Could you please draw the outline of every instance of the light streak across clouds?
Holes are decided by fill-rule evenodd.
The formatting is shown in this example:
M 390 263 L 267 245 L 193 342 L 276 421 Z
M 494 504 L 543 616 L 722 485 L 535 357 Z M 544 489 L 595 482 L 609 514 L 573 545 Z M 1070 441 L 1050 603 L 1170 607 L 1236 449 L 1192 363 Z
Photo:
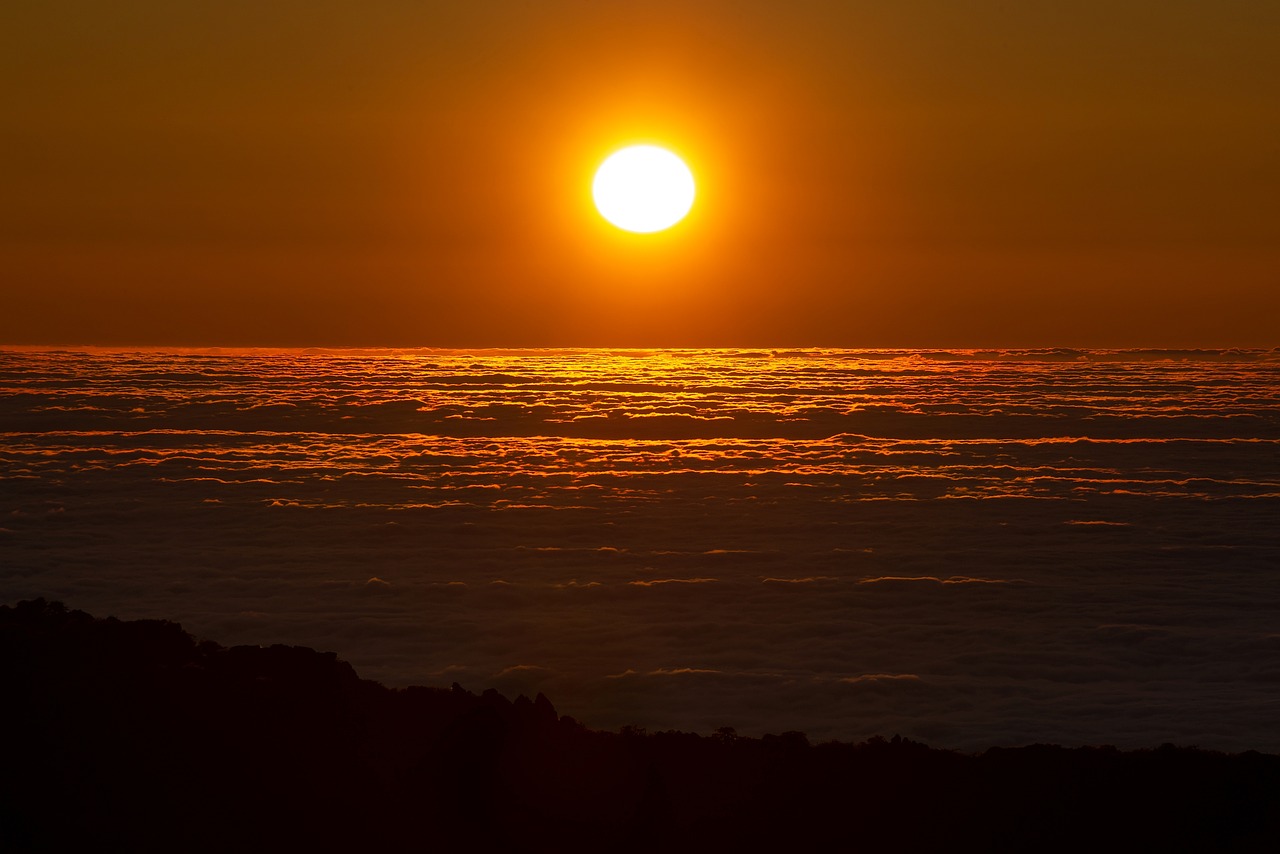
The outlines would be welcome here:
M 397 684 L 450 682 L 551 696 L 559 708 L 596 726 L 805 731 L 814 739 L 899 733 L 949 747 L 1046 741 L 1280 749 L 1273 725 L 1280 666 L 1274 623 L 1280 588 L 1280 355 L 1272 351 L 736 352 L 475 351 L 177 353 L 0 351 L 0 589 L 6 602 L 42 594 L 97 613 L 173 619 L 220 643 L 299 643 L 340 652 L 365 676 Z

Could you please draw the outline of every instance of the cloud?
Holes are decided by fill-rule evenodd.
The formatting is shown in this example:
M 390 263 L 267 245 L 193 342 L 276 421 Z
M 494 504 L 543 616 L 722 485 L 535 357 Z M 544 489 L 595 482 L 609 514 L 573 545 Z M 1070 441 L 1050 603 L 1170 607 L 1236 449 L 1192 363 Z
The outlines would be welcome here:
M 716 582 L 720 579 L 714 578 L 696 577 L 698 578 L 672 578 L 639 580 L 635 580 L 628 582 L 631 586 L 646 587 L 651 587 L 670 584 L 707 584 Z
M 521 664 L 507 667 L 494 675 L 494 678 L 500 678 L 517 674 L 537 673 L 539 674 L 548 672 L 547 668 L 537 665 Z
M 638 675 L 637 671 L 629 668 L 621 673 L 608 674 L 603 678 L 612 679 L 620 679 Z
M 687 667 L 679 668 L 659 668 L 651 671 L 646 675 L 653 676 L 680 676 L 695 675 L 720 674 L 721 670 Z
M 13 394 L 0 395 L 1 584 L 9 601 L 46 595 L 95 613 L 180 620 L 192 633 L 227 644 L 296 643 L 341 653 L 365 677 L 400 686 L 458 677 L 470 689 L 543 690 L 562 711 L 596 726 L 807 732 L 813 740 L 898 733 L 964 749 L 1032 741 L 1155 743 L 1180 740 L 1229 749 L 1280 749 L 1272 714 L 1280 662 L 1273 617 L 1280 424 L 1272 377 L 1276 361 L 1180 356 L 1133 362 L 1081 353 L 1025 356 L 816 353 L 747 360 L 707 351 L 676 356 L 406 352 L 392 357 L 278 352 L 228 356 L 1 354 Z M 626 419 L 641 411 L 677 419 Z M 573 418 L 601 414 L 589 430 Z

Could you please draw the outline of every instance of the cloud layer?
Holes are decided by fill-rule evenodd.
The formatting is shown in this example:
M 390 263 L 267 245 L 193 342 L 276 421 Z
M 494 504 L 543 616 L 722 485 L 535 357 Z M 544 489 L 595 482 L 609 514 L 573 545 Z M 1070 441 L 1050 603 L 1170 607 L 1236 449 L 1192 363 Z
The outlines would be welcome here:
M 0 589 L 6 602 L 41 594 L 96 613 L 169 618 L 221 643 L 297 643 L 340 652 L 365 676 L 394 684 L 450 682 L 551 696 L 562 710 L 594 726 L 808 732 L 813 739 L 896 733 L 944 746 L 971 747 L 1044 741 L 1146 745 L 1171 741 L 1223 748 L 1280 750 L 1271 714 L 1280 698 L 1280 648 L 1273 618 L 1280 603 L 1280 359 L 1274 351 L 1123 354 L 1075 351 L 974 353 L 494 351 L 374 353 L 58 353 L 0 352 Z

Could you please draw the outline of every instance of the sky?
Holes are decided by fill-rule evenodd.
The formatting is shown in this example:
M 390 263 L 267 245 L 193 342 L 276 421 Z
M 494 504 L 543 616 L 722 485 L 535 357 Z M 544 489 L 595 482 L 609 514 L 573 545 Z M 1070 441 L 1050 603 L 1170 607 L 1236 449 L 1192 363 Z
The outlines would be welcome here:
M 143 346 L 740 347 L 1208 347 L 1280 346 L 1280 6 L 1263 0 L 1173 0 L 796 2 L 329 2 L 9 0 L 0 18 L 0 344 Z M 665 145 L 688 162 L 700 190 L 690 217 L 666 233 L 631 236 L 602 221 L 590 202 L 591 175 L 610 151 L 636 141 Z

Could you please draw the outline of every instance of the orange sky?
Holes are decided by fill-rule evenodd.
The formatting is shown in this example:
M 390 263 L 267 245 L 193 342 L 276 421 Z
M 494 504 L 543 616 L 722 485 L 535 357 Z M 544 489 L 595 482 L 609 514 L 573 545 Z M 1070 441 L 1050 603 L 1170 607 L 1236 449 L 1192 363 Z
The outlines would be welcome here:
M 451 346 L 1280 346 L 1280 7 L 1264 0 L 1020 2 L 454 2 L 74 2 L 14 0 L 0 14 L 0 343 L 95 344 Z M 590 204 L 591 171 L 610 150 L 632 141 L 659 142 L 683 155 L 696 174 L 700 195 L 688 220 L 663 235 L 626 235 L 601 222 Z

